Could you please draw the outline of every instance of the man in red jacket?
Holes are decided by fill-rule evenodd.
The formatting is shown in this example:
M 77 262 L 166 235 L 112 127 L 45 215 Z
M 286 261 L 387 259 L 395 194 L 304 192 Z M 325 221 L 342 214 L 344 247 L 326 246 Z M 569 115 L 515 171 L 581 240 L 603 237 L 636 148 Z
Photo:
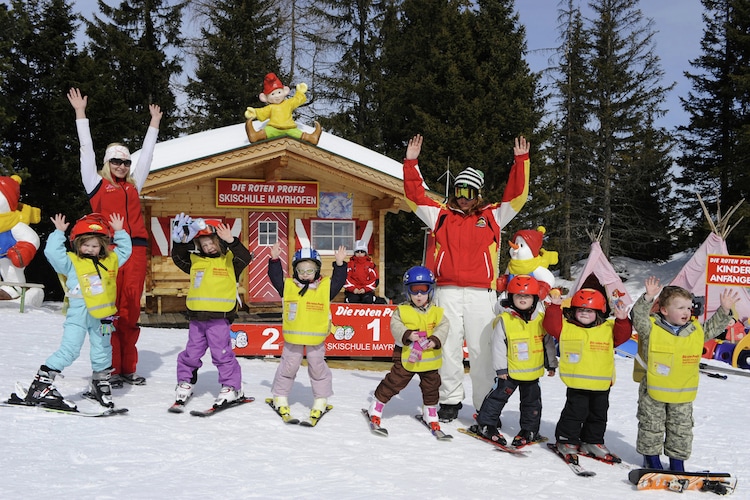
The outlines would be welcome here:
M 496 301 L 496 282 L 498 275 L 498 252 L 500 245 L 500 232 L 520 210 L 528 196 L 529 170 L 529 145 L 524 137 L 516 138 L 514 150 L 515 159 L 501 203 L 486 203 L 480 194 L 485 182 L 483 172 L 473 168 L 467 168 L 455 177 L 454 192 L 445 204 L 439 203 L 426 196 L 424 181 L 419 170 L 417 159 L 421 151 L 423 140 L 422 135 L 416 135 L 409 141 L 404 164 L 404 185 L 405 195 L 412 210 L 432 231 L 435 239 L 434 270 L 437 282 L 436 299 L 439 306 L 444 308 L 450 324 L 450 332 L 443 346 L 443 362 L 440 372 L 442 383 L 440 393 L 440 420 L 446 422 L 457 418 L 464 397 L 463 382 L 463 345 L 465 340 L 470 362 L 474 408 L 479 409 L 486 394 L 490 391 L 495 376 L 491 356 L 491 345 L 493 306 Z

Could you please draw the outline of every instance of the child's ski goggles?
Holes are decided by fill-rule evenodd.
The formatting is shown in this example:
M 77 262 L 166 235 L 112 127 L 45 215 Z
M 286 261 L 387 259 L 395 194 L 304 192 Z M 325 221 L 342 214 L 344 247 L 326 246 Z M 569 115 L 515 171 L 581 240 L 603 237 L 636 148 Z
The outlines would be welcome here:
M 429 285 L 425 284 L 415 284 L 413 285 L 409 285 L 409 293 L 412 295 L 424 295 L 428 294 L 430 287 Z

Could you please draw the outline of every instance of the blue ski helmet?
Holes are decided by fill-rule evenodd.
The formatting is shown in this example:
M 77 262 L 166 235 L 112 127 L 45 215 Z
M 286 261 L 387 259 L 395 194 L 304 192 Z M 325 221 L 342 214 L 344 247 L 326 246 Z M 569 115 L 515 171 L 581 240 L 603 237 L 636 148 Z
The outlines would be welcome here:
M 410 301 L 410 291 L 409 289 L 411 285 L 422 284 L 428 285 L 428 297 L 430 301 L 432 301 L 435 285 L 435 277 L 432 271 L 423 266 L 415 266 L 406 271 L 403 277 L 404 294 Z
M 309 261 L 315 263 L 317 270 L 314 279 L 309 281 L 315 281 L 320 277 L 321 263 L 319 252 L 312 248 L 301 248 L 295 252 L 292 264 L 293 274 L 295 279 L 302 281 L 298 275 L 297 270 L 297 266 L 300 262 Z

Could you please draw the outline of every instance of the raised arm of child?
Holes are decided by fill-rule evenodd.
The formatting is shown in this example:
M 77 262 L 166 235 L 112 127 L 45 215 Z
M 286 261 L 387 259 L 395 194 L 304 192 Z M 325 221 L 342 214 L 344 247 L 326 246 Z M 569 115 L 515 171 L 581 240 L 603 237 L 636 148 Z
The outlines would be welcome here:
M 65 215 L 58 213 L 54 217 L 50 217 L 50 219 L 57 230 L 65 232 L 69 226 L 69 224 L 66 220 Z

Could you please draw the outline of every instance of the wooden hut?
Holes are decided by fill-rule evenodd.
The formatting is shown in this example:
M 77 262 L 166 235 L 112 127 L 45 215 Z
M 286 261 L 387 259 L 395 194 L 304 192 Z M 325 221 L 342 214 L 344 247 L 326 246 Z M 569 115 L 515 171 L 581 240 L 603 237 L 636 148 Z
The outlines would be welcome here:
M 311 245 L 321 253 L 324 273 L 330 273 L 334 250 L 340 243 L 353 250 L 355 240 L 365 240 L 381 275 L 385 274 L 383 229 L 385 213 L 408 209 L 403 194 L 402 169 L 401 163 L 333 135 L 323 133 L 317 146 L 290 138 L 280 138 L 249 144 L 243 123 L 157 143 L 150 173 L 142 191 L 145 218 L 151 234 L 149 265 L 145 289 L 146 313 L 159 313 L 184 310 L 189 277 L 178 269 L 171 260 L 171 225 L 176 214 L 183 212 L 194 217 L 219 218 L 231 225 L 234 234 L 255 253 L 255 259 L 240 278 L 240 296 L 251 310 L 279 310 L 280 297 L 271 286 L 266 274 L 270 248 L 278 239 L 282 244 L 282 258 L 290 263 L 295 249 Z M 383 281 L 378 294 L 382 295 Z

